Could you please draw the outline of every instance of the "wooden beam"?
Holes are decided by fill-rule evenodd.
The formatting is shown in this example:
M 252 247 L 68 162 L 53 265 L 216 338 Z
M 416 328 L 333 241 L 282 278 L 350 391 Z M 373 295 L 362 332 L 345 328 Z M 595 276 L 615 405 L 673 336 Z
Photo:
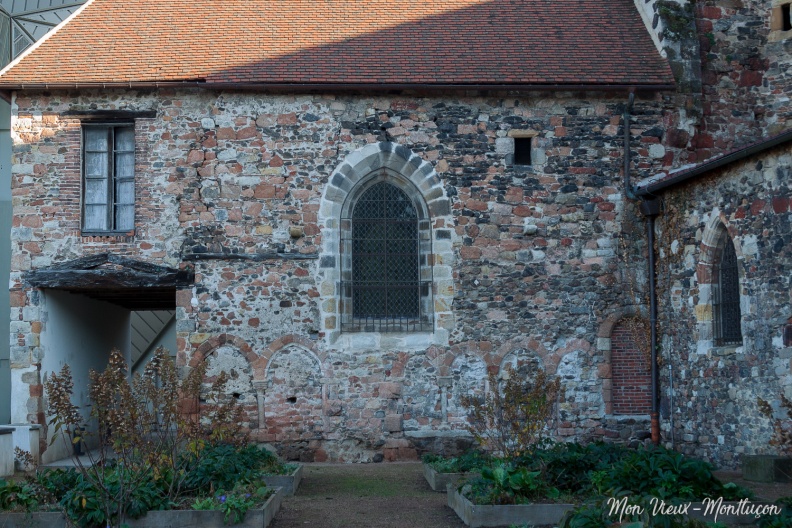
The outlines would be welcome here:
M 59 270 L 49 269 L 31 271 L 25 274 L 24 280 L 32 286 L 40 288 L 65 289 L 132 289 L 189 286 L 194 282 L 194 272 L 187 270 L 179 270 L 162 273 L 148 273 L 127 269 L 118 270 L 106 269 L 92 269 L 86 270 L 64 269 Z

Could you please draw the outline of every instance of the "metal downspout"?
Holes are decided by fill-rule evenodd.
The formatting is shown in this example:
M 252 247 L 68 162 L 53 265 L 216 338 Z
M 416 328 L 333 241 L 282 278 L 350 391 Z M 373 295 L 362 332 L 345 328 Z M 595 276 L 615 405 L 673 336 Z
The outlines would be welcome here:
M 641 211 L 647 218 L 648 259 L 650 318 L 650 336 L 651 388 L 652 397 L 651 402 L 651 438 L 654 445 L 659 445 L 660 441 L 659 410 L 659 370 L 657 358 L 657 307 L 656 284 L 656 263 L 654 245 L 655 220 L 660 211 L 660 199 L 653 198 L 644 200 L 640 205 Z
M 650 338 L 651 355 L 652 399 L 651 416 L 651 435 L 652 441 L 655 445 L 659 445 L 660 441 L 659 416 L 659 372 L 657 358 L 657 306 L 655 276 L 656 269 L 654 243 L 655 216 L 649 216 L 648 221 L 649 266 L 650 312 L 651 340 Z
M 659 445 L 660 441 L 659 410 L 659 372 L 657 360 L 657 306 L 655 276 L 656 267 L 654 245 L 654 237 L 655 219 L 660 211 L 660 200 L 653 198 L 643 197 L 640 207 L 641 211 L 647 218 L 648 257 L 650 306 L 651 390 L 652 395 L 650 416 L 651 424 L 651 440 L 655 445 Z M 630 181 L 630 167 L 631 163 L 630 140 L 631 112 L 634 104 L 635 94 L 632 90 L 629 95 L 628 103 L 625 107 L 624 116 L 624 184 L 625 194 L 628 199 L 638 199 Z

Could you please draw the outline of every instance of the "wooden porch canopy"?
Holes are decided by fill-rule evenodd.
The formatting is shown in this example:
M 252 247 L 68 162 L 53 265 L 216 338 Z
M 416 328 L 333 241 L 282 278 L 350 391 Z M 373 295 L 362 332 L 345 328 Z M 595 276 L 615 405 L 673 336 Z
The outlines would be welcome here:
M 191 287 L 194 282 L 194 274 L 192 270 L 163 267 L 112 254 L 102 253 L 26 272 L 24 276 L 25 282 L 32 287 L 65 291 L 86 296 L 90 298 L 111 303 L 133 311 L 158 310 L 175 310 L 176 290 L 182 288 Z

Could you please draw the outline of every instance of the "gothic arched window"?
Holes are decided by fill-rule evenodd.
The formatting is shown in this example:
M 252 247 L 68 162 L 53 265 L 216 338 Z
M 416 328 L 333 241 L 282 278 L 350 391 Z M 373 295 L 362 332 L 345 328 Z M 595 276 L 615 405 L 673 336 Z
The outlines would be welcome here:
M 342 331 L 374 331 L 383 332 L 432 331 L 431 311 L 431 270 L 427 259 L 430 249 L 428 232 L 422 237 L 422 231 L 428 231 L 428 224 L 423 211 L 405 189 L 381 175 L 367 183 L 354 197 L 346 218 L 342 218 Z
M 714 265 L 713 320 L 713 333 L 716 346 L 735 345 L 742 344 L 739 275 L 738 262 L 733 242 L 724 231 L 719 246 L 720 257 Z

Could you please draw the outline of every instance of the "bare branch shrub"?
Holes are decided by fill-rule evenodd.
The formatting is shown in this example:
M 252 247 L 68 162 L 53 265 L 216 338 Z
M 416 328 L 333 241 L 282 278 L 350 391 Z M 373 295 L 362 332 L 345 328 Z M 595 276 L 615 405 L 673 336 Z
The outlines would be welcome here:
M 73 382 L 69 366 L 65 364 L 60 373 L 53 373 L 45 385 L 54 433 L 52 443 L 60 436 L 68 443 L 68 434 L 57 434 L 85 428 L 81 434 L 94 449 L 86 450 L 87 463 L 80 457 L 72 455 L 77 469 L 97 490 L 106 518 L 119 526 L 123 525 L 133 497 L 153 480 L 166 484 L 167 497 L 171 502 L 178 497 L 188 476 L 188 463 L 198 458 L 206 445 L 232 440 L 237 444 L 246 442 L 247 438 L 241 431 L 240 419 L 242 410 L 234 398 L 223 398 L 228 379 L 224 372 L 214 383 L 206 405 L 200 406 L 202 384 L 206 371 L 206 362 L 191 371 L 181 380 L 173 361 L 164 348 L 159 348 L 141 375 L 129 376 L 128 368 L 121 352 L 115 349 L 111 352 L 107 368 L 102 372 L 90 371 L 89 397 L 92 403 L 91 414 L 97 425 L 97 431 L 89 430 L 86 420 L 72 402 Z M 185 409 L 185 402 L 194 402 L 193 408 Z M 182 456 L 187 451 L 192 457 Z
M 523 377 L 510 366 L 507 366 L 502 381 L 495 372 L 490 372 L 488 376 L 490 391 L 482 398 L 468 396 L 462 397 L 462 403 L 468 410 L 468 428 L 481 448 L 494 454 L 509 458 L 530 453 L 536 444 L 548 435 L 560 386 L 560 380 L 555 376 L 549 376 L 541 369 L 537 369 L 532 375 Z
M 787 399 L 782 393 L 781 398 L 781 406 L 786 411 L 787 419 L 785 420 L 774 417 L 774 413 L 770 403 L 758 397 L 757 402 L 760 412 L 772 420 L 773 423 L 774 435 L 770 442 L 771 445 L 777 446 L 782 454 L 788 455 L 792 455 L 792 400 Z

